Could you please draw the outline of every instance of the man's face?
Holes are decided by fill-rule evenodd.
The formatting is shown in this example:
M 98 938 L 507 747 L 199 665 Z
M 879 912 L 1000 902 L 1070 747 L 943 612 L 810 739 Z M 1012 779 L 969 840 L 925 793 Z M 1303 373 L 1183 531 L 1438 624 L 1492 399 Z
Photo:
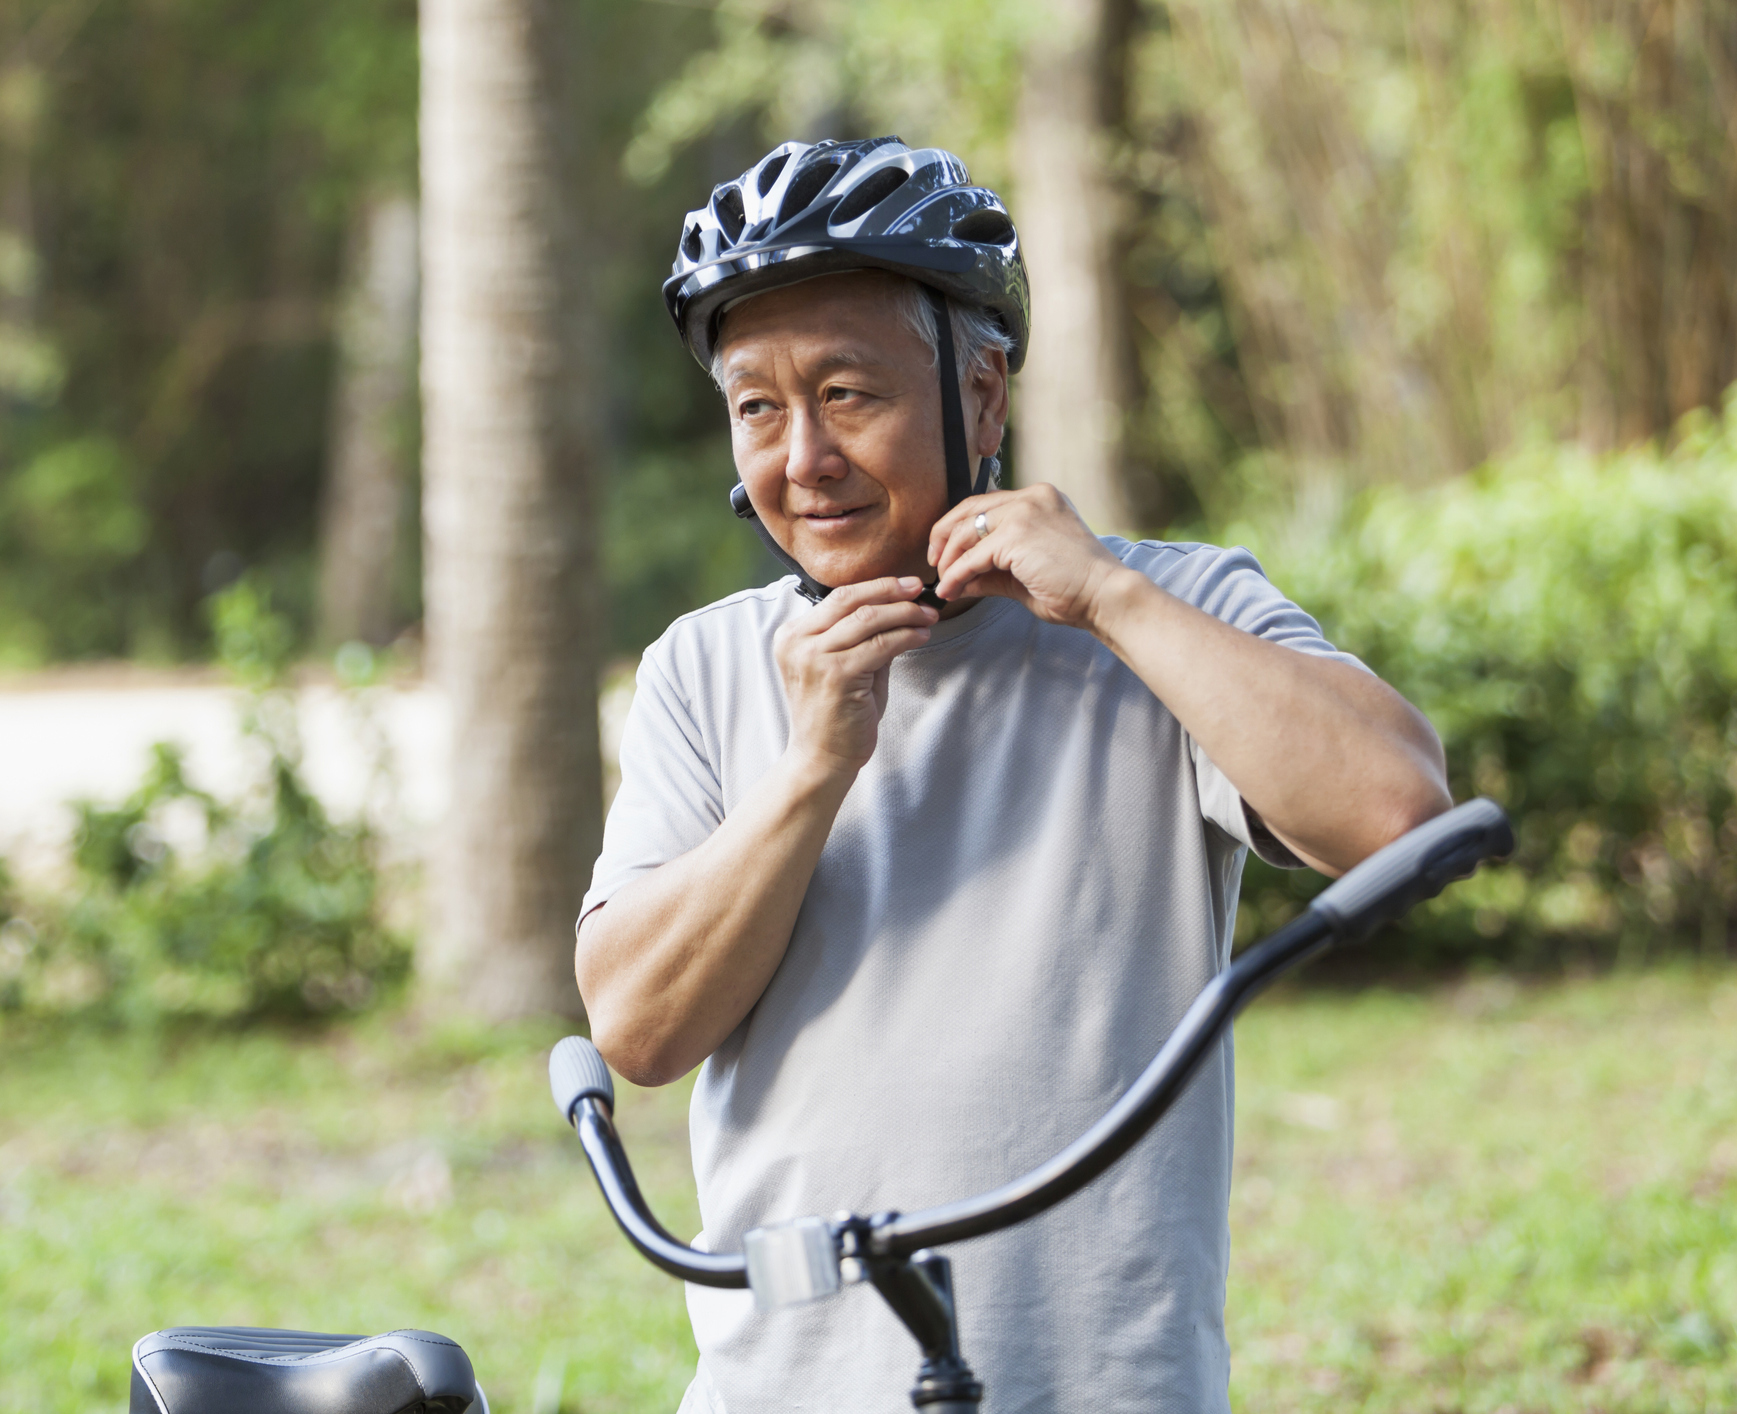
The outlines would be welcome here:
M 818 581 L 835 586 L 898 574 L 933 577 L 925 562 L 928 531 L 947 508 L 939 378 L 931 351 L 900 317 L 893 298 L 903 282 L 888 273 L 865 271 L 824 277 L 767 292 L 728 312 L 721 329 L 722 387 L 729 406 L 735 463 L 757 513 L 782 546 Z M 965 421 L 970 439 L 981 444 L 984 397 L 975 385 L 965 391 Z

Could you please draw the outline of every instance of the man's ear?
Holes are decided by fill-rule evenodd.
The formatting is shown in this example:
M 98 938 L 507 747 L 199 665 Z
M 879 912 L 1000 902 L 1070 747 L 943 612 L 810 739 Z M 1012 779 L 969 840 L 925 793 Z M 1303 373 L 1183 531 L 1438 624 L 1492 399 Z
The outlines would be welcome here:
M 991 348 L 984 351 L 984 363 L 972 374 L 969 389 L 976 406 L 971 436 L 974 451 L 980 456 L 995 455 L 999 450 L 1010 411 L 1009 376 L 1006 355 L 1000 348 Z

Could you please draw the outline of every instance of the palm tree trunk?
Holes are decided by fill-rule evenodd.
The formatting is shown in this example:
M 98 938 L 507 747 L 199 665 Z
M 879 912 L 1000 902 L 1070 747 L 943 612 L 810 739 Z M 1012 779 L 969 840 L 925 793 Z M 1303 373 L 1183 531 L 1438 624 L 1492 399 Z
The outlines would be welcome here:
M 0 92 L 10 101 L 0 102 L 0 346 L 7 356 L 0 360 L 0 399 L 47 403 L 58 390 L 62 369 L 53 347 L 40 333 L 40 277 L 32 170 L 39 129 L 47 99 L 47 75 L 26 56 L 21 14 L 0 18 Z
M 1018 388 L 1016 467 L 1023 482 L 1050 481 L 1064 491 L 1087 522 L 1100 533 L 1132 531 L 1124 474 L 1125 425 L 1136 383 L 1121 273 L 1126 227 L 1125 200 L 1111 174 L 1125 94 L 1125 45 L 1135 9 L 1133 0 L 1049 0 L 1050 20 L 1027 55 L 1014 144 L 1022 242 L 1031 277 L 1033 345 Z
M 319 538 L 320 638 L 329 645 L 355 640 L 383 645 L 401 625 L 396 619 L 393 592 L 406 490 L 406 407 L 410 395 L 417 320 L 418 264 L 417 205 L 406 195 L 372 196 L 361 203 L 346 255 L 339 329 L 329 465 Z
M 600 602 L 579 343 L 581 286 L 572 182 L 562 136 L 570 124 L 561 11 L 555 0 L 422 0 L 423 386 L 427 620 L 431 669 L 449 699 L 452 716 L 451 798 L 434 864 L 424 978 L 436 990 L 491 1018 L 579 1010 L 571 963 L 574 920 L 602 832 L 597 706 Z
M 1593 446 L 1622 446 L 1664 434 L 1693 407 L 1717 407 L 1737 374 L 1737 145 L 1737 28 L 1730 5 L 1719 0 L 1683 0 L 1667 6 L 1562 0 L 1559 6 L 1591 181 L 1586 226 L 1586 298 L 1592 333 L 1583 381 L 1582 439 Z M 1631 59 L 1615 82 L 1600 66 L 1614 41 Z

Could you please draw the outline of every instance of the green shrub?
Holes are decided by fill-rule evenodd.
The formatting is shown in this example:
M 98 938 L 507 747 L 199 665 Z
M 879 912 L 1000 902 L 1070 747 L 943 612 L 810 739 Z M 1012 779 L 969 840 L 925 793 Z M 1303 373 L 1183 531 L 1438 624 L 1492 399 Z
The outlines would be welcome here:
M 238 804 L 223 803 L 188 783 L 178 749 L 159 743 L 140 788 L 118 808 L 79 803 L 72 860 L 77 887 L 71 896 L 25 903 L 0 879 L 0 1007 L 50 1014 L 87 1014 L 134 1024 L 175 1017 L 233 1021 L 260 1016 L 301 1017 L 360 1010 L 409 973 L 408 942 L 384 923 L 376 841 L 366 823 L 334 823 L 301 781 L 292 699 L 285 685 L 290 636 L 253 586 L 245 582 L 218 598 L 213 608 L 220 654 L 248 691 L 243 727 L 265 761 L 256 797 Z M 204 844 L 184 859 L 171 844 L 168 824 L 176 811 Z
M 1484 793 L 1504 803 L 1515 817 L 1519 841 L 1513 867 L 1483 873 L 1415 914 L 1407 928 L 1413 958 L 1427 962 L 1483 955 L 1524 964 L 1563 959 L 1636 962 L 1666 950 L 1726 951 L 1737 901 L 1737 697 L 1737 405 L 1722 422 L 1704 416 L 1683 425 L 1676 446 L 1595 458 L 1568 446 L 1537 450 L 1421 493 L 1385 486 L 1356 501 L 1332 533 L 1306 546 L 1296 539 L 1264 560 L 1272 578 L 1319 617 L 1331 639 L 1360 656 L 1428 714 L 1444 739 L 1456 799 Z M 1245 934 L 1286 917 L 1320 883 L 1260 867 L 1249 871 Z

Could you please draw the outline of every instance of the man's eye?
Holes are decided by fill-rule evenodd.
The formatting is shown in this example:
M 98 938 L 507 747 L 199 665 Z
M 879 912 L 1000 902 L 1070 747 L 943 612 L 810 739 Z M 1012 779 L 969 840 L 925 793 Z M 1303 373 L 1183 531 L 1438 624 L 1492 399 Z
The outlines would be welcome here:
M 861 391 L 853 388 L 833 386 L 827 389 L 826 395 L 827 401 L 835 401 L 846 400 L 862 396 Z
M 739 405 L 738 416 L 744 418 L 751 417 L 767 410 L 770 406 L 769 401 L 760 399 L 749 399 Z

